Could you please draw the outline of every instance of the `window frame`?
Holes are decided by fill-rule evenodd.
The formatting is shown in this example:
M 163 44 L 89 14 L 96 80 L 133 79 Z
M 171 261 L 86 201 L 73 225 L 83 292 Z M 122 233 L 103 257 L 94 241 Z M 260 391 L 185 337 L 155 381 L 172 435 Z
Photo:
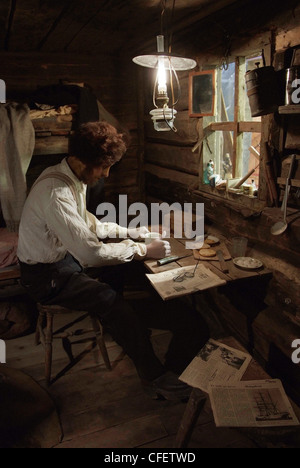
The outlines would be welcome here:
M 268 139 L 270 120 L 270 115 L 260 117 L 262 122 L 248 121 L 243 120 L 244 110 L 243 100 L 245 96 L 245 89 L 246 85 L 245 80 L 246 62 L 246 58 L 254 52 L 248 52 L 235 57 L 234 60 L 236 65 L 235 70 L 235 87 L 234 110 L 234 121 L 222 122 L 215 122 L 213 117 L 204 117 L 203 122 L 202 135 L 199 136 L 202 141 L 202 155 L 199 174 L 199 191 L 207 193 L 223 199 L 228 199 L 235 202 L 240 206 L 247 206 L 255 208 L 264 208 L 267 204 L 267 185 L 265 182 L 265 175 L 264 166 L 266 147 L 265 143 Z M 254 133 L 261 133 L 260 159 L 259 162 L 259 186 L 258 197 L 254 198 L 243 195 L 239 195 L 226 191 L 228 190 L 221 191 L 204 183 L 203 179 L 204 173 L 204 157 L 205 145 L 208 145 L 208 139 L 211 134 L 217 131 L 228 131 L 233 132 L 233 152 L 232 157 L 233 173 L 233 177 L 241 173 L 242 158 L 238 158 L 239 151 L 242 151 L 242 136 L 245 132 Z M 220 89 L 217 82 L 216 87 L 216 100 L 218 100 Z

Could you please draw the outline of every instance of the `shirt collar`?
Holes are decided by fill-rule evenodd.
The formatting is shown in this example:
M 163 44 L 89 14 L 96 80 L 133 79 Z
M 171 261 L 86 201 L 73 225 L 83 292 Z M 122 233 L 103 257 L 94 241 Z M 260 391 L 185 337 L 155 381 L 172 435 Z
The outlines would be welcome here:
M 70 167 L 67 161 L 67 158 L 64 158 L 61 163 L 61 168 L 62 172 L 69 176 L 74 182 L 78 191 L 83 192 L 85 192 L 87 186 L 83 182 L 79 180 Z

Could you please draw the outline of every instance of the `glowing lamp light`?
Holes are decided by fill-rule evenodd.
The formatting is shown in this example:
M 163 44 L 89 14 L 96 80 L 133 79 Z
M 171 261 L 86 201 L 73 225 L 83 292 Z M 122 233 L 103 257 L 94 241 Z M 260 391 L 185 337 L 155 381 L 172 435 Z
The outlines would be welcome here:
M 158 71 L 157 75 L 158 89 L 158 94 L 162 94 L 167 93 L 167 82 L 166 71 L 163 58 L 159 57 L 158 60 Z
M 155 131 L 177 131 L 174 125 L 175 116 L 177 112 L 174 108 L 175 105 L 178 101 L 180 93 L 180 86 L 176 71 L 192 70 L 197 64 L 195 60 L 177 56 L 170 54 L 164 52 L 164 36 L 160 34 L 157 38 L 157 53 L 150 55 L 141 55 L 133 58 L 133 62 L 144 67 L 157 69 L 157 73 L 153 91 L 153 103 L 156 108 L 150 111 L 150 112 L 154 125 Z M 170 106 L 168 106 L 169 102 L 167 79 L 168 74 L 172 98 Z M 176 100 L 174 96 L 174 82 L 176 82 L 178 95 Z

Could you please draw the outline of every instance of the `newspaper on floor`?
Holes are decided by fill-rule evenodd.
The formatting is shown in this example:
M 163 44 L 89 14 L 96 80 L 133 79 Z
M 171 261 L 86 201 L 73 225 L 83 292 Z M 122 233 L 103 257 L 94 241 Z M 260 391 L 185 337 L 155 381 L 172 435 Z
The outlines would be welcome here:
M 273 380 L 264 380 L 236 382 L 231 384 L 220 384 L 214 383 L 210 385 L 209 393 L 216 426 L 229 427 L 260 427 L 283 426 L 292 426 L 300 424 L 286 395 L 280 380 L 275 379 Z
M 167 300 L 178 297 L 226 284 L 226 281 L 222 279 L 202 264 L 196 267 L 194 266 L 183 267 L 159 273 L 146 275 L 163 300 Z
M 210 383 L 219 382 L 224 383 L 241 380 L 241 379 L 251 360 L 251 356 L 246 353 L 228 346 L 212 339 L 211 338 L 200 351 L 184 371 L 179 378 L 184 382 L 193 387 L 199 388 L 208 393 Z

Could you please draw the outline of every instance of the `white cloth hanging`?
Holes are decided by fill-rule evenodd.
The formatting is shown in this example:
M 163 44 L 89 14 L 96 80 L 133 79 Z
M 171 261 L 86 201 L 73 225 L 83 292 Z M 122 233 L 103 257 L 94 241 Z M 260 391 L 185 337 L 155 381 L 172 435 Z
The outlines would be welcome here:
M 32 157 L 35 143 L 35 132 L 30 118 L 29 107 L 25 104 L 14 103 L 0 104 L 0 197 L 2 212 L 6 225 L 7 229 L 12 232 L 17 232 L 27 194 L 26 173 Z

